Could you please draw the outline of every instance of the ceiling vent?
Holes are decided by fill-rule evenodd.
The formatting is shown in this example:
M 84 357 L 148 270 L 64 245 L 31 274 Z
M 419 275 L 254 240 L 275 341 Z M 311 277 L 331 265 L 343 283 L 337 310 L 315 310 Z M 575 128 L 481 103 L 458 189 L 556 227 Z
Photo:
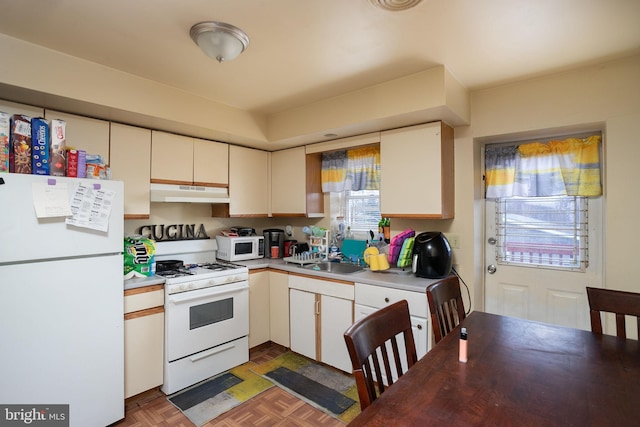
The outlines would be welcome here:
M 401 11 L 409 9 L 414 7 L 418 5 L 422 0 L 369 0 L 372 5 L 378 8 L 388 11 Z

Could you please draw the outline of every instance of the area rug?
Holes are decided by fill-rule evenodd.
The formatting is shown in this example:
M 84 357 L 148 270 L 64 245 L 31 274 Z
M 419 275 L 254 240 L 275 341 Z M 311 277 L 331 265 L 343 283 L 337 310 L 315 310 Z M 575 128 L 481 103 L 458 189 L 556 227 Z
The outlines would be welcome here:
M 257 395 L 274 386 L 278 386 L 318 409 L 344 422 L 348 423 L 360 413 L 357 391 L 353 377 L 294 353 L 287 352 L 270 361 L 258 365 L 251 361 L 173 395 L 168 396 L 168 400 L 182 411 L 195 425 L 199 427 Z
M 195 425 L 199 427 L 264 391 L 274 386 L 272 382 L 251 371 L 255 364 L 254 362 L 248 362 L 178 393 L 168 396 L 168 400 L 181 410 Z
M 293 352 L 288 352 L 270 361 L 253 367 L 254 372 L 263 376 L 302 400 L 332 416 L 348 423 L 360 413 L 357 390 L 353 377 L 335 369 L 325 366 Z

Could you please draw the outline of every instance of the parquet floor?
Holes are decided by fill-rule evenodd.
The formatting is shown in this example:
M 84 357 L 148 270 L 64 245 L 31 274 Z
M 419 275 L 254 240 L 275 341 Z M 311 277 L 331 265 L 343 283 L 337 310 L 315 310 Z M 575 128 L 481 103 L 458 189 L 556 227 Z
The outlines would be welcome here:
M 256 426 L 290 426 L 311 427 L 315 426 L 338 427 L 343 427 L 344 423 L 324 413 L 278 387 L 273 387 L 204 425 L 206 427 L 218 426 L 223 427 Z M 127 402 L 124 419 L 113 425 L 113 427 L 193 427 L 194 424 L 166 399 L 165 395 L 159 391 L 154 391 L 138 397 L 131 401 Z M 251 352 L 250 356 L 251 360 L 258 364 L 269 361 L 285 352 L 285 348 L 272 344 Z

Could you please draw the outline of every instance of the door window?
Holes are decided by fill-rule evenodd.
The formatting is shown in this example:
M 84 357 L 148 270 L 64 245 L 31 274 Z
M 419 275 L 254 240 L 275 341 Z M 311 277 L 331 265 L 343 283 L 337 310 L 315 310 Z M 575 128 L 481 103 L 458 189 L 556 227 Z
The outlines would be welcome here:
M 499 264 L 514 264 L 525 266 L 585 271 L 588 265 L 588 205 L 585 197 L 562 196 L 560 197 L 527 197 L 505 198 L 496 200 L 496 259 Z

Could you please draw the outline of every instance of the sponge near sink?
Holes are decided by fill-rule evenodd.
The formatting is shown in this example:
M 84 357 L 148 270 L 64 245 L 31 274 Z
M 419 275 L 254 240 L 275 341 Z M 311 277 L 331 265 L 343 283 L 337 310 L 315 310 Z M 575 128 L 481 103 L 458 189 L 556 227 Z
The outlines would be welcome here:
M 413 249 L 415 238 L 413 237 L 407 237 L 404 241 L 401 249 L 399 255 L 397 263 L 397 267 L 402 268 L 410 266 L 412 263 L 412 257 Z
M 415 231 L 411 229 L 408 229 L 395 236 L 391 239 L 390 247 L 388 256 L 388 260 L 390 264 L 397 264 L 401 252 L 404 245 L 405 240 L 412 237 L 415 237 Z

